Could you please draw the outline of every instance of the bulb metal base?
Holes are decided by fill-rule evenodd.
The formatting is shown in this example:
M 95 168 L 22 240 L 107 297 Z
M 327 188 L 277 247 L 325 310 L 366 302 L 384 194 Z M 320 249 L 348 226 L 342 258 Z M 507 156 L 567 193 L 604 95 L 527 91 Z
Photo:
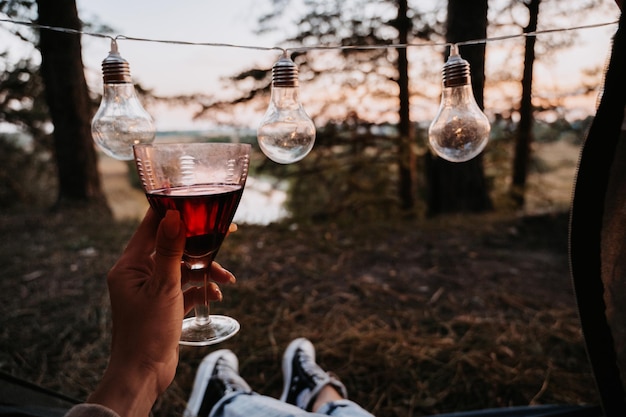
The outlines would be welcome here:
M 458 54 L 458 49 L 453 48 L 449 57 L 444 66 L 442 71 L 443 75 L 443 87 L 456 87 L 470 84 L 471 80 L 470 73 L 470 64 Z
M 106 58 L 103 60 L 102 65 L 103 80 L 105 84 L 117 84 L 132 83 L 129 63 L 119 54 L 116 42 L 112 39 L 111 46 L 111 50 Z
M 282 88 L 293 88 L 298 87 L 298 67 L 287 55 L 283 55 L 274 65 L 272 69 L 272 86 Z

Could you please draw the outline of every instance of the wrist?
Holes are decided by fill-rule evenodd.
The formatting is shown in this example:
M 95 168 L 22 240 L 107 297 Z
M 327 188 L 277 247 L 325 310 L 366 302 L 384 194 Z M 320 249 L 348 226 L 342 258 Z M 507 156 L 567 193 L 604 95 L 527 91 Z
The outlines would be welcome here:
M 149 369 L 142 368 L 132 369 L 129 367 L 121 368 L 113 366 L 110 364 L 97 388 L 88 399 L 87 402 L 102 405 L 112 410 L 121 416 L 128 417 L 144 417 L 148 416 L 156 400 L 161 393 L 159 391 L 158 379 L 155 372 Z

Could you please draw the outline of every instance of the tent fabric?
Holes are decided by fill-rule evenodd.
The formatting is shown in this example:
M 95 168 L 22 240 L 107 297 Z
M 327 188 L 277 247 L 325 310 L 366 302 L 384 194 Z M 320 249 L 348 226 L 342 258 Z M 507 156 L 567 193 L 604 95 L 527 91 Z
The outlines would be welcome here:
M 571 272 L 585 343 L 606 416 L 626 416 L 625 386 L 626 378 L 626 254 L 624 250 L 626 242 L 626 136 L 624 129 L 624 115 L 626 104 L 626 45 L 623 12 L 614 38 L 610 61 L 606 70 L 603 93 L 594 119 L 581 152 L 570 216 L 570 245 L 569 252 Z

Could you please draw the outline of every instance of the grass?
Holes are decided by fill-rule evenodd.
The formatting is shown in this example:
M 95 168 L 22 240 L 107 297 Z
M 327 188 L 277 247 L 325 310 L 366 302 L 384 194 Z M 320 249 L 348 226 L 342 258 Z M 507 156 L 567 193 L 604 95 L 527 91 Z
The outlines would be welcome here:
M 567 213 L 536 216 L 487 215 L 406 222 L 401 220 L 355 224 L 243 226 L 226 241 L 218 260 L 238 276 L 238 284 L 224 288 L 225 300 L 212 310 L 238 318 L 243 326 L 239 335 L 218 347 L 199 348 L 181 347 L 181 359 L 175 381 L 154 408 L 154 416 L 180 415 L 190 391 L 197 365 L 205 355 L 217 348 L 230 348 L 239 356 L 241 373 L 257 392 L 278 397 L 283 386 L 279 360 L 290 339 L 304 335 L 315 343 L 320 363 L 343 379 L 352 398 L 376 415 L 405 416 L 529 404 L 574 404 L 599 402 L 586 357 L 569 276 L 567 257 Z M 0 370 L 83 400 L 94 387 L 106 365 L 109 345 L 110 315 L 105 276 L 135 227 L 135 222 L 120 222 L 81 212 L 52 213 L 34 210 L 0 211 L 0 301 L 3 306 L 0 343 Z

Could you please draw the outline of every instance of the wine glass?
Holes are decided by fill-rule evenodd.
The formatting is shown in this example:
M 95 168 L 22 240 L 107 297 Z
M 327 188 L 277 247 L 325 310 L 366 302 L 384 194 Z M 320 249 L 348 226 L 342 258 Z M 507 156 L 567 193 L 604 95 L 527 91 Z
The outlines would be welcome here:
M 242 195 L 248 172 L 251 145 L 247 144 L 221 143 L 158 143 L 154 144 L 138 144 L 133 147 L 138 174 L 151 207 L 163 217 L 168 209 L 178 210 L 186 229 L 186 242 L 182 261 L 186 268 L 204 271 L 203 281 L 186 284 L 207 289 L 210 278 L 211 265 L 227 233 Z M 238 332 L 240 325 L 235 319 L 227 316 L 209 314 L 209 303 L 205 292 L 204 304 L 195 305 L 195 316 L 184 319 L 180 345 L 205 346 L 224 341 Z

